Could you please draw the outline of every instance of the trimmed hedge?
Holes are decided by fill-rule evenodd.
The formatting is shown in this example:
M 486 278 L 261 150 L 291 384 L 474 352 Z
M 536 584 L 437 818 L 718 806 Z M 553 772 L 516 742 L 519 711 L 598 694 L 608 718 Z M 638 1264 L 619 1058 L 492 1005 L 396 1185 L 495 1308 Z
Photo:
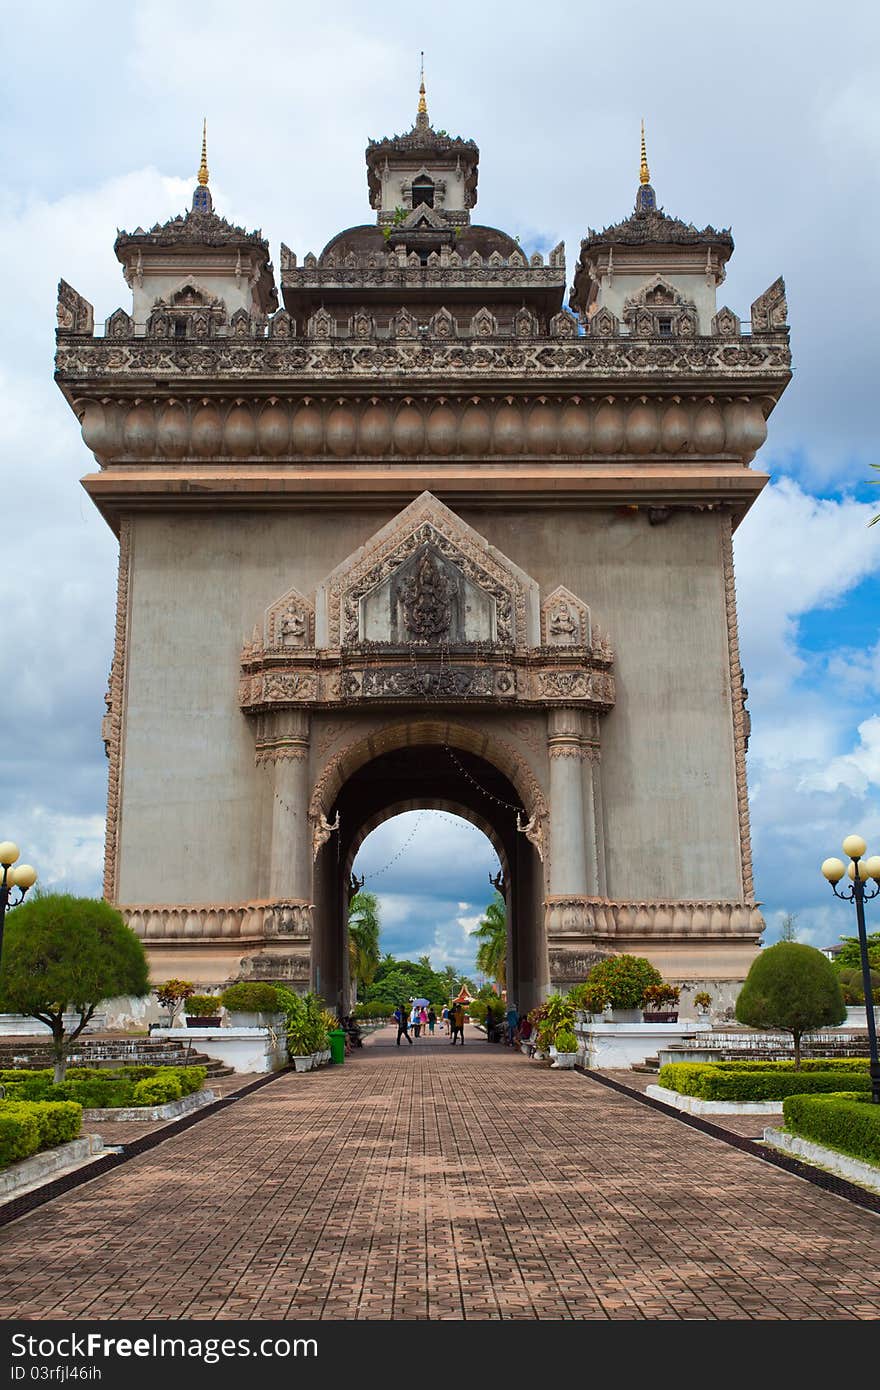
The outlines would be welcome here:
M 711 1101 L 743 1102 L 781 1100 L 787 1096 L 811 1093 L 827 1093 L 839 1091 L 841 1084 L 841 1072 L 832 1070 L 816 1071 L 774 1070 L 770 1068 L 759 1070 L 723 1070 L 715 1064 L 675 1063 L 660 1067 L 659 1084 L 680 1093 Z M 845 1084 L 853 1091 L 870 1090 L 870 1078 L 866 1068 L 862 1074 L 848 1073 Z
M 48 1069 L 37 1071 L 15 1070 L 0 1071 L 0 1084 L 5 1085 L 8 1101 L 73 1101 L 85 1108 L 121 1108 L 139 1104 L 163 1104 L 168 1099 L 176 1099 L 202 1089 L 208 1072 L 204 1066 L 180 1067 L 135 1065 L 115 1069 L 69 1068 L 65 1082 L 53 1085 L 53 1072 Z M 138 1101 L 134 1098 L 139 1086 L 143 1080 L 160 1080 L 163 1099 Z
M 238 982 L 225 989 L 220 996 L 220 1001 L 228 1011 L 276 1013 L 283 1011 L 284 1005 L 275 986 L 264 982 Z
M 133 1091 L 133 1105 L 138 1106 L 150 1106 L 161 1105 L 181 1099 L 182 1093 L 181 1083 L 177 1075 L 171 1074 L 142 1079 L 135 1084 Z
M 71 1102 L 55 1103 L 20 1101 L 0 1101 L 0 1169 L 40 1151 L 75 1139 L 81 1131 L 82 1107 Z
M 837 1059 L 804 1059 L 801 1063 L 800 1071 L 817 1071 L 862 1072 L 868 1070 L 869 1058 L 856 1057 Z M 737 1061 L 721 1061 L 712 1064 L 723 1070 L 750 1071 L 790 1071 L 794 1069 L 794 1060 L 774 1061 Z
M 880 1105 L 872 1105 L 869 1096 L 853 1092 L 837 1092 L 836 1094 L 816 1096 L 806 1095 L 789 1096 L 784 1100 L 783 1111 L 786 1127 L 791 1133 L 875 1165 L 880 1165 Z

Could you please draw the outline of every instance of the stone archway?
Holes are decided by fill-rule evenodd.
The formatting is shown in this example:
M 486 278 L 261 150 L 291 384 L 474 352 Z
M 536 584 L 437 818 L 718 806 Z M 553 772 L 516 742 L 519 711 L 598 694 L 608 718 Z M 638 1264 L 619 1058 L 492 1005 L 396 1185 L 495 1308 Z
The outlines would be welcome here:
M 356 852 L 368 832 L 403 809 L 442 809 L 464 817 L 483 829 L 497 850 L 502 865 L 509 924 L 509 996 L 521 1010 L 531 1008 L 548 988 L 548 959 L 543 910 L 544 877 L 537 839 L 526 839 L 525 829 L 536 819 L 517 786 L 495 760 L 464 748 L 463 729 L 445 724 L 431 730 L 430 720 L 421 722 L 418 738 L 404 737 L 415 731 L 400 725 L 393 740 L 388 729 L 380 742 L 389 745 L 364 757 L 364 747 L 349 751 L 349 765 L 315 788 L 320 804 L 331 803 L 320 813 L 335 829 L 317 845 L 314 868 L 314 914 L 312 944 L 312 986 L 330 1002 L 340 1004 L 349 995 L 346 941 L 349 874 Z M 543 801 L 539 787 L 532 788 L 539 814 Z

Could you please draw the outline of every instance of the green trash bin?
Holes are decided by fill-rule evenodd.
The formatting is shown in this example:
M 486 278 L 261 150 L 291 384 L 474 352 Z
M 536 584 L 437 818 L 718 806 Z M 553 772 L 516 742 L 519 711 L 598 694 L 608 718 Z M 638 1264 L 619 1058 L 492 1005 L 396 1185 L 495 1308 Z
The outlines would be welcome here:
M 345 1031 L 339 1028 L 329 1030 L 329 1038 L 331 1054 L 331 1060 L 333 1064 L 343 1064 L 345 1056 Z

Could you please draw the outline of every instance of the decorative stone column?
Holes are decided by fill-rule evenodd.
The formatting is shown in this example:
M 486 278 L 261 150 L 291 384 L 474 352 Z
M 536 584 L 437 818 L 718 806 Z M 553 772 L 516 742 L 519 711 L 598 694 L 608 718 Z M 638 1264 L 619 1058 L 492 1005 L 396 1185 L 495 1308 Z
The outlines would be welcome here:
M 259 733 L 257 747 L 257 760 L 272 764 L 274 768 L 269 895 L 273 901 L 311 901 L 312 863 L 309 817 L 309 715 L 302 711 L 286 711 L 268 716 Z
M 587 897 L 590 891 L 587 863 L 587 830 L 585 818 L 583 763 L 587 755 L 587 732 L 582 711 L 570 708 L 551 709 L 548 718 L 548 749 L 550 761 L 550 847 L 549 889 L 551 897 Z

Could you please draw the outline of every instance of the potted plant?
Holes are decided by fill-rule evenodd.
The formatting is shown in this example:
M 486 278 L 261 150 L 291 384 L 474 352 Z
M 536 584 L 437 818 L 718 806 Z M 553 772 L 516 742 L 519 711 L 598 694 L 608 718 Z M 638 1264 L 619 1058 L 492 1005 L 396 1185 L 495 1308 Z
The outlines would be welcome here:
M 292 1018 L 288 1015 L 287 1032 L 288 1055 L 297 1072 L 305 1072 L 311 1070 L 313 1063 L 311 1043 L 313 1032 L 312 1025 L 304 1010 L 299 1015 Z
M 565 1027 L 557 1031 L 555 1038 L 555 1057 L 550 1066 L 557 1069 L 573 1069 L 577 1060 L 578 1052 L 577 1040 L 574 1031 Z
M 168 1010 L 169 1017 L 168 1027 L 175 1027 L 175 1018 L 180 1006 L 195 994 L 195 987 L 191 982 L 175 978 L 171 978 L 155 988 L 158 1002 Z
M 694 996 L 694 1004 L 697 1009 L 699 1017 L 708 1017 L 712 1000 L 712 996 L 706 991 L 699 991 Z
M 662 976 L 647 959 L 626 954 L 606 958 L 594 966 L 587 978 L 587 983 L 598 987 L 612 1010 L 612 1021 L 619 1023 L 638 1023 L 642 1021 L 641 1004 L 645 990 L 650 986 L 662 984 Z
M 642 1006 L 646 1022 L 661 1023 L 674 1023 L 678 1021 L 678 1012 L 677 1008 L 680 992 L 679 988 L 666 982 L 645 986 L 642 997 Z
M 205 1028 L 221 1026 L 221 1019 L 219 1011 L 220 1001 L 218 996 L 194 993 L 186 1000 L 186 1022 L 188 1027 L 198 1027 Z
M 234 1027 L 266 1027 L 275 1026 L 282 1011 L 276 987 L 268 983 L 256 982 L 238 982 L 226 988 L 220 996 L 220 1000 L 227 1011 L 229 1024 Z
M 575 1019 L 579 1022 L 602 1021 L 607 1001 L 605 986 L 599 982 L 590 982 L 589 980 L 573 987 L 569 994 L 569 998 L 575 1006 Z

